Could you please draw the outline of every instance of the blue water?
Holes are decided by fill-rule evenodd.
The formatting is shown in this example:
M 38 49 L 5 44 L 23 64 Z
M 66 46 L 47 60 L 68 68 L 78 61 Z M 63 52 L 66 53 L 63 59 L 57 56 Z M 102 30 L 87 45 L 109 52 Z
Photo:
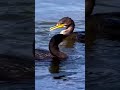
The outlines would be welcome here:
M 85 44 L 76 42 L 71 46 L 60 45 L 60 49 L 68 55 L 68 59 L 64 61 L 59 62 L 51 61 L 51 58 L 47 60 L 37 61 L 36 60 L 35 71 L 35 89 L 38 90 L 84 90 L 85 88 Z M 70 17 L 74 20 L 76 25 L 75 32 L 78 31 L 84 31 L 85 21 L 84 11 L 85 12 L 84 6 L 85 8 L 84 2 L 86 1 L 82 0 L 74 0 L 76 1 L 71 0 L 67 1 L 68 0 L 53 0 L 55 1 L 49 0 L 36 0 L 35 3 L 35 39 L 36 41 L 35 48 L 49 51 L 48 47 L 49 41 L 51 38 L 51 37 L 60 32 L 60 30 L 56 30 L 52 32 L 48 31 L 50 27 L 55 25 L 57 21 L 63 17 L 67 17 L 66 16 Z
M 71 0 L 67 1 L 69 0 L 53 0 L 55 1 L 49 0 L 35 0 L 35 21 L 55 21 L 61 18 L 61 17 L 68 16 L 75 20 L 84 20 L 85 4 L 85 0 L 74 0 L 76 1 Z

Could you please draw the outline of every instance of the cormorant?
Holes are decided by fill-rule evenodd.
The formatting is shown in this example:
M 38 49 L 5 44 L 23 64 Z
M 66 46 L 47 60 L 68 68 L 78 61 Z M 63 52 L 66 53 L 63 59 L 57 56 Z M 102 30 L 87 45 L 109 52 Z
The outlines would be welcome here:
M 74 22 L 71 18 L 67 17 L 63 17 L 65 18 L 60 19 L 55 26 L 51 27 L 50 30 L 51 31 L 52 31 L 59 28 L 65 28 L 65 30 L 63 30 L 59 33 L 61 34 L 54 35 L 51 39 L 49 43 L 49 49 L 50 53 L 46 51 L 43 50 L 41 53 L 41 50 L 35 50 L 35 59 L 41 59 L 51 57 L 56 57 L 60 59 L 64 59 L 67 58 L 67 55 L 59 50 L 59 49 L 58 45 L 65 39 L 69 36 L 72 36 L 70 35 L 75 34 L 76 37 L 75 38 L 77 41 L 84 42 L 85 38 L 85 34 L 84 31 L 79 32 L 75 32 L 73 33 L 75 27 L 75 23 Z

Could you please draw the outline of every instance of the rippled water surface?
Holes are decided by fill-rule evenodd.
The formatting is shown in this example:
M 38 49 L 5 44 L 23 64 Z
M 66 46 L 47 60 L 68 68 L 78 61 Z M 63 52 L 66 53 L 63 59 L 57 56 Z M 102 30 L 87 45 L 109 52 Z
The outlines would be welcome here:
M 99 39 L 95 41 L 95 44 L 93 48 L 88 52 L 85 54 L 89 57 L 86 58 L 86 64 L 87 62 L 86 67 L 87 65 L 86 74 L 86 78 L 87 76 L 86 82 L 87 80 L 86 85 L 88 89 L 89 87 L 89 90 L 99 90 L 103 89 L 108 90 L 119 90 L 120 88 L 120 82 L 119 84 L 120 78 L 119 79 L 120 73 L 120 64 L 119 66 L 120 62 L 120 41 L 116 40 L 103 39 Z
M 80 90 L 84 90 L 85 86 L 85 54 L 84 45 L 85 44 L 76 42 L 72 44 L 74 45 L 60 45 L 60 49 L 68 55 L 68 59 L 67 60 L 58 62 L 59 61 L 49 59 L 44 61 L 45 60 L 40 61 L 36 61 L 35 72 L 35 89 L 38 90 Z M 51 37 L 60 32 L 60 30 L 52 31 L 54 32 L 49 32 L 49 28 L 54 25 L 55 25 L 56 22 L 63 17 L 68 16 L 72 18 L 75 21 L 76 27 L 75 31 L 79 32 L 80 31 L 84 31 L 84 0 L 80 0 L 72 1 L 74 0 L 69 0 L 69 2 L 64 0 L 53 0 L 55 1 L 47 0 L 36 0 L 35 19 L 35 35 L 36 43 L 35 45 L 37 49 L 42 49 L 49 51 L 48 46 L 49 41 Z
M 0 90 L 28 90 L 32 89 L 34 90 L 34 80 L 33 80 L 34 72 L 34 65 L 32 50 L 33 47 L 32 47 L 34 35 L 33 36 L 34 28 L 34 21 L 33 23 L 34 18 L 30 18 L 32 17 L 34 13 L 33 14 L 34 0 L 32 3 L 32 0 L 23 0 L 9 0 L 11 1 L 5 0 L 1 0 L 0 3 L 0 42 L 1 40 L 0 44 Z M 31 79 L 32 76 L 32 80 L 26 80 L 22 79 L 21 82 L 14 81 L 17 79 L 21 79 L 21 77 L 23 78 L 24 76 L 27 78 L 27 75 L 29 75 L 28 78 L 30 75 L 30 79 Z M 25 75 L 25 71 L 26 72 L 30 72 L 33 73 L 33 74 L 30 74 Z M 2 80 L 11 80 L 8 82 L 1 81 Z M 21 74 L 24 75 L 22 77 Z M 26 58 L 28 59 L 23 59 Z M 21 71 L 22 69 L 22 73 Z M 13 81 L 15 82 L 12 82 Z

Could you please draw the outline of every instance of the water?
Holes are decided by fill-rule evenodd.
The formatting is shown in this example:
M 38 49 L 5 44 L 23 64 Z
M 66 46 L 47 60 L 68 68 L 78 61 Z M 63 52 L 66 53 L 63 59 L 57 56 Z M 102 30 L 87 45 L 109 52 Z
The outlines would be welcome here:
M 84 90 L 85 88 L 85 47 L 83 43 L 81 43 L 75 42 L 72 46 L 60 45 L 60 49 L 68 55 L 68 59 L 64 61 L 57 62 L 53 60 L 52 62 L 51 59 L 51 58 L 47 60 L 43 61 L 36 61 L 35 70 L 35 89 L 38 90 Z M 84 0 L 80 0 L 72 1 L 74 0 L 69 0 L 69 2 L 64 0 L 53 0 L 55 1 L 47 0 L 36 0 L 35 9 L 35 39 L 36 41 L 35 48 L 39 49 L 43 49 L 49 51 L 48 46 L 49 41 L 51 38 L 51 37 L 60 32 L 60 30 L 52 31 L 54 32 L 49 32 L 49 29 L 50 27 L 55 25 L 57 21 L 63 17 L 68 16 L 72 18 L 75 22 L 76 25 L 75 32 L 82 31 L 84 31 L 85 22 L 84 21 L 85 18 L 84 13 Z
M 74 1 L 70 0 L 69 2 L 66 0 L 60 0 L 62 1 L 58 0 L 53 0 L 55 1 L 47 0 L 35 0 L 35 21 L 51 21 L 52 19 L 52 22 L 57 20 L 61 18 L 61 17 L 68 16 L 76 20 L 84 20 L 84 15 L 85 9 L 84 11 L 85 7 L 85 1 L 83 0 L 78 0 Z
M 120 73 L 120 64 L 119 66 L 120 60 L 119 62 L 120 58 L 120 41 L 116 40 L 104 39 L 99 39 L 95 41 L 95 45 L 94 46 L 90 51 L 86 53 L 87 58 L 86 59 L 86 85 L 89 90 L 99 90 L 103 89 L 108 90 L 119 90 L 120 88 L 120 82 L 119 84 L 120 78 L 119 79 Z
M 34 90 L 34 63 L 32 51 L 32 47 L 34 36 L 34 21 L 33 23 L 34 18 L 30 18 L 34 15 L 33 9 L 34 5 L 34 1 L 33 0 L 29 0 L 29 3 L 28 0 L 10 0 L 12 1 L 5 0 L 1 0 L 0 3 L 0 41 L 1 41 L 0 43 L 0 90 L 28 90 L 32 89 Z M 27 78 L 31 75 L 30 80 L 22 79 L 21 82 L 16 81 L 16 79 L 20 79 L 24 77 Z M 7 82 L 1 81 L 2 80 L 12 80 L 17 82 L 13 82 L 11 81 Z M 25 72 L 31 72 L 31 74 L 29 74 L 25 75 Z M 21 77 L 16 77 L 16 76 L 20 76 Z M 23 75 L 25 76 L 21 76 L 21 74 Z M 27 59 L 24 59 L 25 58 Z
M 94 35 L 96 35 L 96 38 L 94 38 L 94 43 L 90 45 L 91 44 L 88 44 L 90 48 L 86 48 L 86 53 L 85 51 L 86 57 L 86 86 L 87 90 L 120 90 L 120 77 L 119 79 L 120 73 L 120 38 L 120 31 L 119 33 L 120 26 L 119 28 L 120 22 L 120 16 L 119 18 L 120 13 L 108 13 L 106 14 L 101 14 L 97 15 L 99 16 L 95 15 L 92 17 L 96 19 L 89 19 L 89 22 L 92 28 L 93 27 L 95 26 L 95 30 L 99 32 L 100 33 L 95 32 L 97 33 L 92 34 L 89 36 L 90 33 L 87 34 L 89 38 L 87 38 L 89 41 L 90 43 L 90 37 L 92 42 Z M 85 30 L 92 30 L 91 28 L 87 29 Z M 97 26 L 98 23 L 98 28 Z M 92 24 L 93 22 L 93 26 Z M 93 34 L 93 38 L 92 36 Z

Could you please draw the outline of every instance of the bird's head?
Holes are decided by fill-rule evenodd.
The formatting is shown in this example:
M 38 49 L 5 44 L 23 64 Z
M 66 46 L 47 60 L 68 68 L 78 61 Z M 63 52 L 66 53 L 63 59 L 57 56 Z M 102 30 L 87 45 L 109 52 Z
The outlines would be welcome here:
M 55 30 L 56 29 L 62 28 L 66 28 L 66 29 L 70 27 L 70 26 L 74 28 L 75 26 L 74 22 L 71 18 L 67 17 L 63 17 L 65 18 L 60 19 L 55 26 L 51 27 L 50 30 L 51 31 Z

